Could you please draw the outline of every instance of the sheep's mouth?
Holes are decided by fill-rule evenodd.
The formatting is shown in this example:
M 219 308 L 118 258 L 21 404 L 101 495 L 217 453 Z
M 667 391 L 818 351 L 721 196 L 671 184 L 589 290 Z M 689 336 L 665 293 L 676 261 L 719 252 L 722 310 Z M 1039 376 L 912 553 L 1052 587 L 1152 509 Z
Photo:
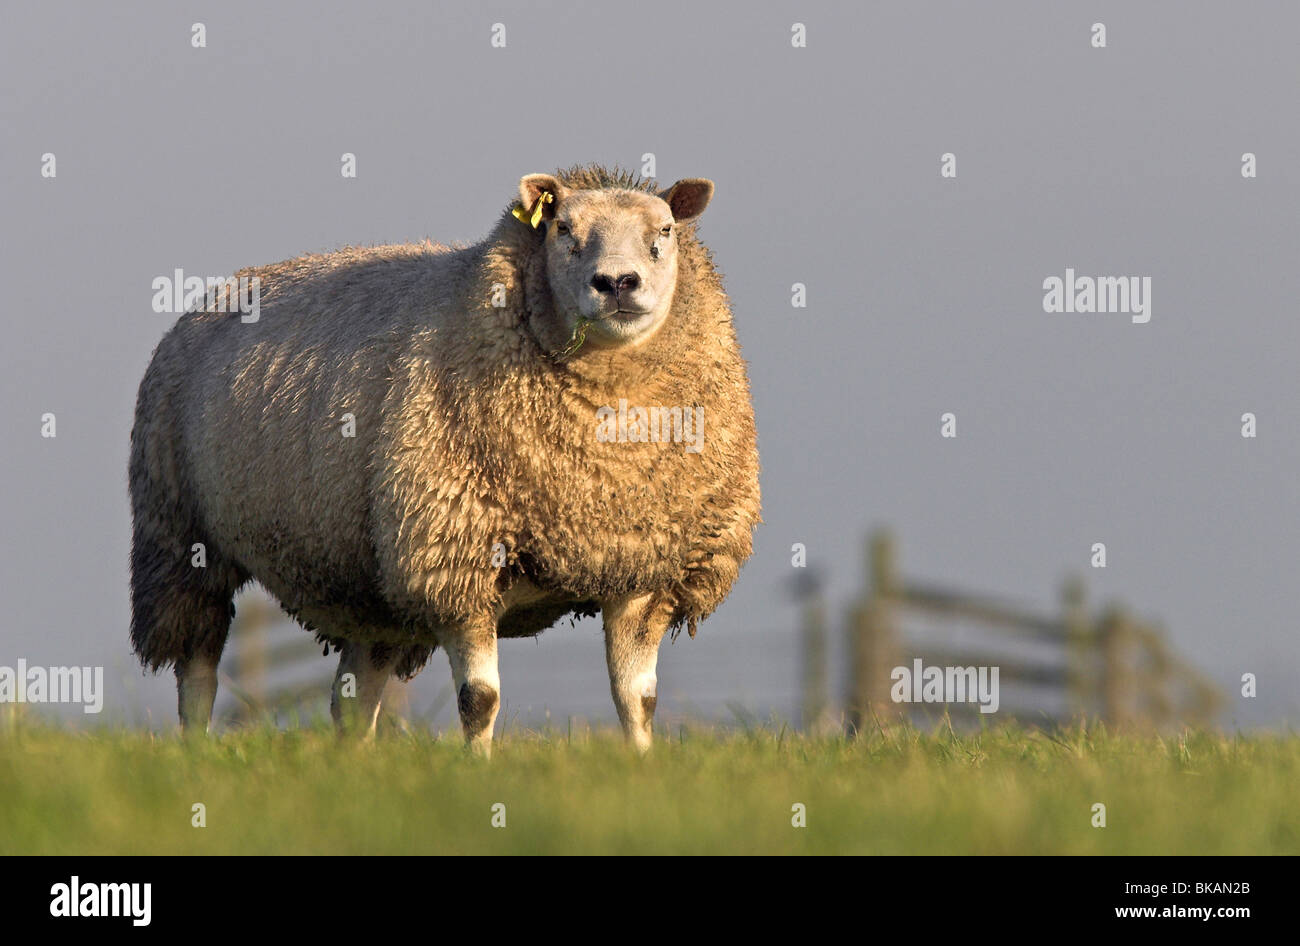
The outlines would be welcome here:
M 607 317 L 618 321 L 631 322 L 640 319 L 651 313 L 650 310 L 641 309 L 618 308 Z

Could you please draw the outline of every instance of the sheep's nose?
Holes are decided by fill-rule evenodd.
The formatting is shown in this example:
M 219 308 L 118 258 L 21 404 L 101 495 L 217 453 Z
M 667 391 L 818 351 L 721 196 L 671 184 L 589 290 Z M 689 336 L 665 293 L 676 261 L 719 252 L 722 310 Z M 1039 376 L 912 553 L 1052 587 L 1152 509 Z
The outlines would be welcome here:
M 601 293 L 613 294 L 616 298 L 623 293 L 632 291 L 638 288 L 640 284 L 640 277 L 635 273 L 627 273 L 614 277 L 604 274 L 596 274 L 591 281 L 591 286 Z

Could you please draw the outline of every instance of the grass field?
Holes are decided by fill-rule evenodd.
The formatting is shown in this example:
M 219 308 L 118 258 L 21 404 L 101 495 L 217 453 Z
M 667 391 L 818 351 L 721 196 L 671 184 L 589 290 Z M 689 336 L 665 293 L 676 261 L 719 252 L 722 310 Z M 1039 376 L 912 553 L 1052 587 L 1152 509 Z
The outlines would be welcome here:
M 853 740 L 808 738 L 772 728 L 730 734 L 679 727 L 646 758 L 635 757 L 616 735 L 516 734 L 499 741 L 491 762 L 469 757 L 457 738 L 391 732 L 368 744 L 341 742 L 326 728 L 238 731 L 188 746 L 172 736 L 109 730 L 79 733 L 15 721 L 0 730 L 0 854 L 570 853 L 1300 854 L 1300 737 L 1193 733 L 1171 738 L 1112 736 L 1099 729 L 1051 733 L 1008 729 L 965 735 L 900 730 Z M 1092 805 L 1105 803 L 1107 827 L 1092 827 Z M 206 828 L 191 827 L 195 803 L 206 806 Z M 806 828 L 792 827 L 794 804 L 806 805 Z M 492 827 L 493 804 L 505 804 L 505 827 Z

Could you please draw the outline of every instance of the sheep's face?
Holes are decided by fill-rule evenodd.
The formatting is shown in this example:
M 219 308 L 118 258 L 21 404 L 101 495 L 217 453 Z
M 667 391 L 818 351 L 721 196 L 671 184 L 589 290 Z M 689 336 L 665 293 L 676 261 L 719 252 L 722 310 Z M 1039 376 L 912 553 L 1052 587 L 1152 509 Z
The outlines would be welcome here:
M 712 197 L 713 183 L 702 179 L 684 179 L 658 196 L 628 189 L 567 189 L 553 176 L 537 174 L 522 178 L 520 189 L 522 207 L 533 209 L 541 199 L 548 278 L 554 306 L 566 332 L 572 334 L 584 319 L 586 343 L 602 346 L 636 345 L 652 336 L 664 323 L 671 307 L 677 276 L 677 227 L 700 216 Z

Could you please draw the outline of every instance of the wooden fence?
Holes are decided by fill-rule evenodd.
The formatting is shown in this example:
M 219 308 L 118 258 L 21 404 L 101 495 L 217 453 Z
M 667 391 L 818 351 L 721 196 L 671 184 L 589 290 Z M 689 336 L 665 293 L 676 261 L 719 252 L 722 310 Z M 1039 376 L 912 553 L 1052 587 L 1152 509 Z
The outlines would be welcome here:
M 979 711 L 974 703 L 900 704 L 891 699 L 894 669 L 920 659 L 926 667 L 998 667 L 1000 692 L 1010 688 L 1015 700 L 1002 699 L 994 719 L 1013 718 L 1029 724 L 1055 723 L 1078 717 L 1101 718 L 1110 726 L 1159 728 L 1211 722 L 1221 705 L 1222 695 L 1204 676 L 1171 653 L 1162 628 L 1113 604 L 1091 615 L 1081 579 L 1065 581 L 1056 613 L 1038 614 L 992 596 L 956 591 L 900 577 L 895 542 L 884 530 L 869 537 L 867 586 L 848 613 L 847 653 L 848 685 L 843 714 L 833 712 L 827 677 L 829 622 L 818 575 L 801 571 L 795 592 L 801 603 L 802 724 L 809 731 L 824 731 L 844 725 L 851 732 L 897 720 L 905 714 L 932 718 L 946 710 L 956 719 Z M 337 655 L 326 658 L 312 636 L 284 616 L 272 598 L 258 592 L 241 596 L 221 672 L 221 685 L 229 695 L 223 717 L 236 722 L 270 719 L 281 723 L 295 713 L 304 720 L 326 712 Z M 927 642 L 905 636 L 905 626 L 919 615 L 952 627 L 957 622 L 982 626 L 985 633 L 979 645 L 959 646 L 948 629 Z M 385 714 L 401 719 L 410 715 L 408 688 L 394 679 L 385 693 Z
M 273 599 L 257 590 L 240 595 L 227 647 L 220 669 L 219 685 L 231 696 L 221 717 L 235 724 L 264 720 L 283 723 L 295 715 L 304 722 L 327 713 L 331 688 L 339 657 L 332 650 L 326 659 L 323 645 L 316 643 L 314 636 L 286 616 Z M 409 693 L 404 682 L 390 679 L 383 698 L 384 715 L 402 719 L 409 715 Z
M 1214 718 L 1223 699 L 1215 686 L 1170 651 L 1162 627 L 1135 617 L 1120 605 L 1110 605 L 1093 616 L 1088 610 L 1083 582 L 1075 577 L 1064 582 L 1056 614 L 1036 614 L 995 597 L 953 590 L 903 579 L 898 572 L 896 544 L 888 532 L 873 533 L 869 542 L 867 588 L 848 613 L 848 689 L 844 720 L 850 732 L 898 720 L 902 714 L 979 714 L 974 703 L 911 704 L 894 702 L 890 693 L 894 669 L 920 659 L 925 667 L 998 667 L 1000 691 L 1008 686 L 1022 698 L 1013 704 L 1003 699 L 994 718 L 1043 725 L 1081 717 L 1102 719 L 1111 727 L 1162 729 L 1181 724 L 1206 724 Z M 815 585 L 804 597 L 805 728 L 824 728 L 826 716 L 824 678 L 824 631 L 818 629 L 824 609 Z M 951 646 L 952 633 L 941 634 L 938 642 L 909 642 L 902 634 L 905 619 L 916 615 L 951 624 L 953 620 L 981 626 L 1000 645 L 998 650 Z

